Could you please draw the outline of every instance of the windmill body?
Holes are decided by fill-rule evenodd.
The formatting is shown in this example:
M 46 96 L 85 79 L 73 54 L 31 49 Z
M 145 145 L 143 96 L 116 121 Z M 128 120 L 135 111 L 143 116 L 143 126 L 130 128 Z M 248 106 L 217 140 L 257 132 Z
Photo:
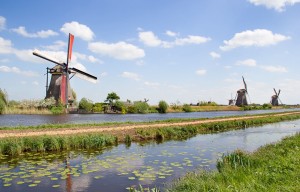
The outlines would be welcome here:
M 244 79 L 244 77 L 242 77 L 243 81 L 244 87 L 243 89 L 239 89 L 237 92 L 236 101 L 235 105 L 238 106 L 248 105 L 247 97 L 246 95 L 248 94 L 247 85 Z
M 56 66 L 51 69 L 50 69 L 49 73 L 51 74 L 51 78 L 49 86 L 46 93 L 46 98 L 54 97 L 54 99 L 58 101 L 61 97 L 61 93 L 62 89 L 63 89 L 61 85 L 62 83 L 62 79 L 63 69 L 60 65 L 56 65 Z M 71 103 L 75 100 L 74 99 L 71 88 L 69 79 L 67 79 L 67 86 L 68 98 L 68 102 Z
M 247 93 L 246 89 L 241 89 L 237 91 L 237 93 L 236 106 L 248 105 L 246 94 Z
M 279 104 L 279 102 L 277 102 L 281 99 L 279 99 L 279 95 L 281 91 L 279 88 L 278 94 L 275 88 L 273 88 L 275 95 L 274 94 L 271 98 L 271 104 L 274 106 L 278 106 Z

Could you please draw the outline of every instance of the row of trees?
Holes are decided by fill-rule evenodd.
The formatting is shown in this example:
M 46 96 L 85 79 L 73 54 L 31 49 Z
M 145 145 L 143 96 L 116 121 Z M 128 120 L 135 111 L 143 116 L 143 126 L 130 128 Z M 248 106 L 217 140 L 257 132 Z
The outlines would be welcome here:
M 125 101 L 120 101 L 120 97 L 114 92 L 110 92 L 112 93 L 108 93 L 106 100 L 102 103 L 93 103 L 91 100 L 84 98 L 81 99 L 78 106 L 79 110 L 83 110 L 86 112 L 91 112 L 102 113 L 100 112 L 109 113 L 120 113 L 124 114 L 129 113 L 139 113 L 143 114 L 150 113 L 166 113 L 169 106 L 168 105 L 165 101 L 160 101 L 158 105 L 158 107 L 148 105 L 148 100 L 144 99 L 144 101 L 135 101 L 133 102 L 129 100 Z

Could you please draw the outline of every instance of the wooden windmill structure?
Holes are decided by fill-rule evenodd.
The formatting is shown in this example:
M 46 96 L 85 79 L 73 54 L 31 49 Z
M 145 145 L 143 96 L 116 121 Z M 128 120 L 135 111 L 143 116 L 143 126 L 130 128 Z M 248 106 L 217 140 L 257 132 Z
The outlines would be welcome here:
M 279 105 L 279 101 L 278 103 L 279 100 L 282 105 L 281 99 L 280 101 L 279 97 L 281 90 L 279 89 L 277 94 L 277 92 L 275 88 L 273 88 L 275 95 L 274 94 L 271 98 L 271 104 L 274 106 L 278 106 Z
M 243 89 L 239 89 L 237 92 L 236 98 L 236 102 L 235 105 L 237 106 L 248 105 L 247 96 L 245 95 L 248 95 L 247 85 L 245 81 L 243 76 L 242 76 L 244 87 Z
M 73 102 L 74 98 L 73 97 L 71 88 L 70 84 L 70 80 L 74 75 L 78 77 L 95 83 L 97 79 L 98 78 L 94 76 L 75 68 L 70 68 L 69 65 L 70 60 L 71 62 L 72 53 L 72 49 L 74 40 L 74 36 L 71 34 L 69 34 L 69 41 L 68 46 L 67 61 L 66 63 L 62 62 L 59 62 L 56 58 L 52 58 L 49 56 L 37 50 L 34 51 L 33 54 L 34 55 L 49 61 L 56 64 L 57 65 L 52 68 L 47 68 L 47 72 L 46 93 L 46 98 L 54 97 L 56 101 L 60 100 L 62 104 L 68 107 L 68 104 Z M 51 76 L 50 85 L 48 85 L 48 75 L 50 72 Z M 71 75 L 70 79 L 69 77 L 70 73 Z

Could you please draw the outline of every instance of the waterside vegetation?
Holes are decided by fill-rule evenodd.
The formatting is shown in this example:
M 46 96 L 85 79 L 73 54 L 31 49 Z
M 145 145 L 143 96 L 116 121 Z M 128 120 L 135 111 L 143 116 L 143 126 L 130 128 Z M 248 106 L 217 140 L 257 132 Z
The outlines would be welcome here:
M 230 191 L 257 191 L 261 192 L 274 191 L 299 191 L 300 187 L 299 176 L 300 165 L 299 161 L 300 151 L 300 135 L 299 133 L 294 136 L 283 139 L 281 142 L 264 146 L 253 153 L 250 153 L 238 150 L 230 154 L 224 155 L 218 162 L 217 166 L 218 170 L 216 171 L 206 171 L 200 170 L 187 174 L 185 177 L 181 178 L 166 191 L 182 192 L 219 191 L 229 192 Z

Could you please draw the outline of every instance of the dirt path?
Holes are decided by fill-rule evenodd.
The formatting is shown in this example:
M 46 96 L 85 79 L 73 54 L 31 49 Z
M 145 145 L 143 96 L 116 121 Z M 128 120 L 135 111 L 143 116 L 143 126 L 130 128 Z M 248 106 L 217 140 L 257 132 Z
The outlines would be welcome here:
M 142 129 L 157 128 L 175 126 L 181 126 L 194 125 L 213 122 L 217 122 L 232 121 L 237 120 L 252 119 L 264 117 L 277 116 L 283 116 L 296 114 L 300 114 L 300 111 L 285 113 L 275 114 L 270 114 L 255 116 L 232 117 L 216 119 L 194 120 L 182 122 L 172 123 L 158 123 L 131 125 L 122 125 L 110 126 L 88 127 L 82 127 L 66 128 L 52 129 L 34 130 L 30 129 L 26 130 L 0 130 L 0 138 L 15 137 L 24 137 L 44 135 L 67 135 L 87 133 L 108 133 L 119 137 L 123 135 L 124 136 L 127 134 L 135 134 L 135 129 Z

